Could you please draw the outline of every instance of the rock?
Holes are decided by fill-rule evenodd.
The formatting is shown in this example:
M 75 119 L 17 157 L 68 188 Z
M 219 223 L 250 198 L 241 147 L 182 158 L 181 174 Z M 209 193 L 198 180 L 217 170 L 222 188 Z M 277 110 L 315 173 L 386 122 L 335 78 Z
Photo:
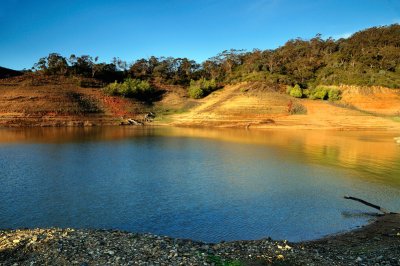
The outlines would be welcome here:
M 364 260 L 360 257 L 357 257 L 355 261 L 358 262 L 362 262 Z
M 106 253 L 110 255 L 114 255 L 116 253 L 114 251 L 110 250 L 106 252 Z

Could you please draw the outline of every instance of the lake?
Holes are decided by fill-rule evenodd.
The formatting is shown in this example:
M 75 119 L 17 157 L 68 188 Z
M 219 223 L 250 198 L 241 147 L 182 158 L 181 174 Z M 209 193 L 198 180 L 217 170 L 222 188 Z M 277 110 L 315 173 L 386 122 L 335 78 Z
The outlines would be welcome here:
M 400 146 L 393 142 L 396 132 L 342 132 L 338 131 L 252 130 L 168 128 L 107 127 L 103 128 L 62 128 L 0 129 L 0 228 L 62 227 L 116 229 L 137 232 L 147 232 L 181 238 L 188 238 L 210 242 L 268 238 L 296 241 L 313 239 L 358 227 L 368 222 L 375 210 L 355 202 L 343 199 L 346 194 L 364 199 L 395 211 L 400 211 Z

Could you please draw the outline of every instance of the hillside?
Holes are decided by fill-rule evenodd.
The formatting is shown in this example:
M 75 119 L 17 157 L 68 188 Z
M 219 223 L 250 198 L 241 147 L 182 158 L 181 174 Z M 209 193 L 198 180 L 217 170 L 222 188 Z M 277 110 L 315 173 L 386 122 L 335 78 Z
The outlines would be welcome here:
M 337 88 L 342 91 L 343 98 L 336 102 L 318 100 L 296 99 L 284 93 L 266 89 L 260 89 L 261 83 L 239 83 L 241 84 L 227 86 L 223 89 L 215 92 L 199 101 L 199 105 L 186 113 L 173 116 L 173 125 L 186 126 L 206 126 L 256 128 L 290 128 L 313 129 L 360 130 L 400 130 L 400 90 L 375 87 L 342 86 Z M 301 106 L 306 109 L 306 114 L 289 114 L 288 106 L 291 102 L 293 106 Z
M 0 80 L 0 126 L 14 127 L 29 126 L 76 126 L 117 125 L 129 118 L 142 121 L 145 114 L 152 110 L 156 115 L 155 125 L 196 126 L 258 128 L 292 128 L 315 129 L 358 130 L 400 130 L 400 90 L 377 87 L 345 86 L 335 87 L 342 91 L 342 100 L 335 102 L 294 98 L 279 90 L 272 88 L 262 82 L 244 82 L 233 85 L 228 85 L 201 99 L 192 99 L 187 96 L 187 91 L 183 86 L 154 84 L 161 96 L 159 100 L 150 104 L 133 99 L 106 95 L 101 89 L 92 87 L 84 88 L 78 86 L 81 80 L 60 76 L 25 75 Z M 288 112 L 289 105 L 300 106 L 304 110 L 298 114 Z
M 121 117 L 126 116 L 134 118 L 139 115 L 143 107 L 141 103 L 137 101 L 104 95 L 100 89 L 96 88 L 83 88 L 77 85 L 78 80 L 59 76 L 54 76 L 46 77 L 34 75 L 24 75 L 0 80 L 0 126 L 18 127 L 21 126 L 71 126 L 112 125 L 119 124 Z
M 18 71 L 6 68 L 0 66 L 0 79 L 12 77 L 21 75 L 24 74 Z

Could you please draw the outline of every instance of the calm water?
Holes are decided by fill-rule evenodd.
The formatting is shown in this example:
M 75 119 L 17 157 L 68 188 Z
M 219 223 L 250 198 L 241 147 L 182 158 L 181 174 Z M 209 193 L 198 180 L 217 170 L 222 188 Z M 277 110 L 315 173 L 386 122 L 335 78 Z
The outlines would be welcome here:
M 259 239 L 267 236 L 294 241 L 311 239 L 353 228 L 363 224 L 372 217 L 364 214 L 374 210 L 357 203 L 342 199 L 345 194 L 363 198 L 394 210 L 400 210 L 400 147 L 391 139 L 397 134 L 366 132 L 283 131 L 212 130 L 163 128 L 151 129 L 119 128 L 87 129 L 46 129 L 0 130 L 0 228 L 41 227 L 109 228 L 151 233 L 213 242 L 222 240 Z

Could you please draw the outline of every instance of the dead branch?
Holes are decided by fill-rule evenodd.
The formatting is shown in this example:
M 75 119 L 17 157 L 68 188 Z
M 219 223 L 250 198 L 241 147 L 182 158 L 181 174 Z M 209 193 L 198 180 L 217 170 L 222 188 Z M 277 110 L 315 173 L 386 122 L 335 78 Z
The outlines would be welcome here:
M 366 201 L 362 199 L 350 196 L 344 196 L 345 199 L 349 199 L 352 200 L 357 201 L 368 206 L 376 209 L 380 211 L 385 214 L 393 214 L 395 213 L 391 212 L 388 210 L 379 206 Z

